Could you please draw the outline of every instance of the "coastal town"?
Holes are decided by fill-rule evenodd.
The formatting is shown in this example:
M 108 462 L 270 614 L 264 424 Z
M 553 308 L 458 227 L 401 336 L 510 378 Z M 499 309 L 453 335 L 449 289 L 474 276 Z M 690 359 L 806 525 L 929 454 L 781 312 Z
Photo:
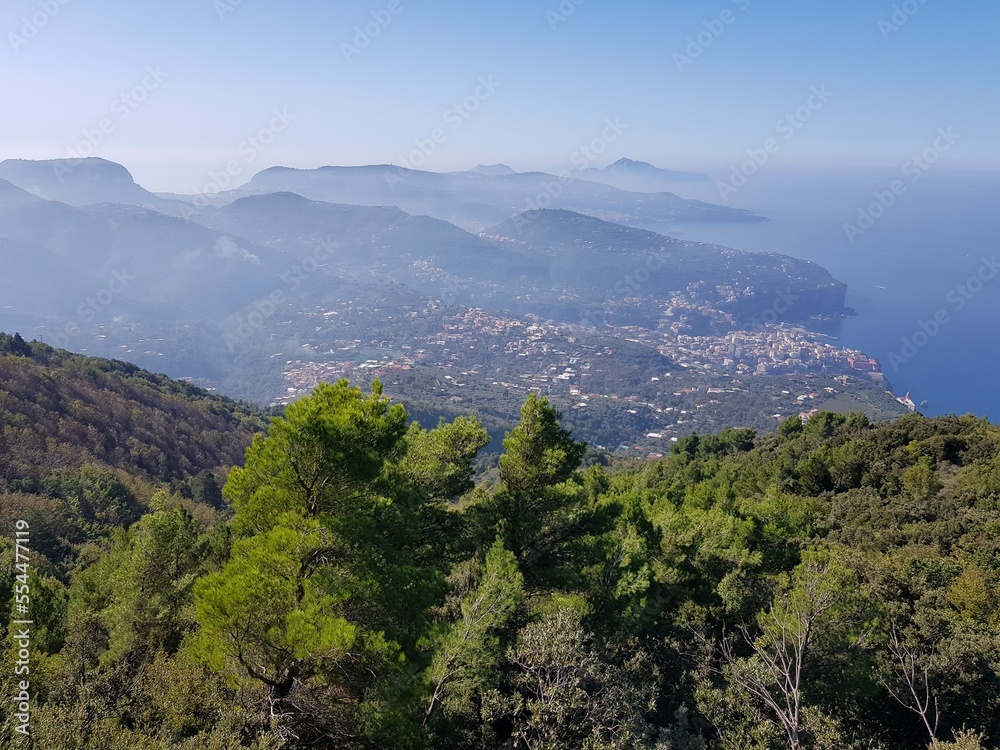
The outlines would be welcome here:
M 445 368 L 496 357 L 518 363 L 516 369 L 537 383 L 578 385 L 615 352 L 611 346 L 593 344 L 594 332 L 580 327 L 509 318 L 472 308 L 442 319 L 441 330 L 428 335 L 416 336 L 406 342 L 395 339 L 321 339 L 303 347 L 316 354 L 326 347 L 327 358 L 287 360 L 284 369 L 287 391 L 278 401 L 283 403 L 309 390 L 318 382 L 348 375 L 355 370 L 405 370 L 419 364 L 436 364 Z M 652 349 L 673 361 L 680 369 L 707 374 L 772 375 L 813 372 L 864 376 L 877 383 L 884 380 L 878 361 L 857 350 L 837 346 L 802 327 L 777 324 L 750 331 L 736 331 L 717 336 L 698 336 L 675 333 L 669 328 L 653 331 L 639 327 L 606 327 L 603 338 L 614 337 Z M 385 352 L 377 357 L 359 358 L 362 352 Z M 478 375 L 479 370 L 471 369 L 469 374 Z
M 877 360 L 797 325 L 765 324 L 754 330 L 695 336 L 666 316 L 658 330 L 635 326 L 593 328 L 497 315 L 477 308 L 452 309 L 435 305 L 398 311 L 413 324 L 395 329 L 415 331 L 407 337 L 349 338 L 337 336 L 351 317 L 367 313 L 346 302 L 337 309 L 311 311 L 313 333 L 294 358 L 285 357 L 282 367 L 283 392 L 274 399 L 274 405 L 286 404 L 309 392 L 318 382 L 379 377 L 390 392 L 418 378 L 428 391 L 459 405 L 474 391 L 481 400 L 484 391 L 498 391 L 521 400 L 529 392 L 548 396 L 570 412 L 592 409 L 598 402 L 635 424 L 634 438 L 619 446 L 654 452 L 692 430 L 718 426 L 712 414 L 728 412 L 722 405 L 749 399 L 775 403 L 767 416 L 771 428 L 779 420 L 797 414 L 806 420 L 822 405 L 837 401 L 839 409 L 851 406 L 847 391 L 863 390 L 880 407 L 898 415 L 901 403 L 885 391 L 884 378 Z
M 238 344 L 262 355 L 261 392 L 272 406 L 284 406 L 311 392 L 317 384 L 347 378 L 360 384 L 379 377 L 388 395 L 406 402 L 443 405 L 449 413 L 494 404 L 495 413 L 512 416 L 529 392 L 547 396 L 599 447 L 655 455 L 691 431 L 712 432 L 727 426 L 749 426 L 768 431 L 787 417 L 798 415 L 806 421 L 818 410 L 863 411 L 878 419 L 901 415 L 917 407 L 909 397 L 890 394 L 878 360 L 801 325 L 767 322 L 746 330 L 736 329 L 727 313 L 682 293 L 651 308 L 648 300 L 620 300 L 620 304 L 646 305 L 658 316 L 656 325 L 617 325 L 614 310 L 573 325 L 459 306 L 433 299 L 411 300 L 405 305 L 380 297 L 336 299 L 305 309 L 278 310 Z M 119 346 L 119 356 L 163 357 L 163 336 L 144 337 L 137 331 L 132 343 Z M 105 335 L 99 333 L 94 348 L 100 350 Z M 294 349 L 278 341 L 295 340 Z

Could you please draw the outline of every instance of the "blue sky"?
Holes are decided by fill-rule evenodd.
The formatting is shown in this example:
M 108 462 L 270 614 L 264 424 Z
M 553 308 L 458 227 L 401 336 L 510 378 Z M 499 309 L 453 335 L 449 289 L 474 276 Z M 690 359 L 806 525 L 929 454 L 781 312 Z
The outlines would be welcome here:
M 49 158 L 91 154 L 124 163 L 143 186 L 160 191 L 195 192 L 234 159 L 240 166 L 237 184 L 266 166 L 395 163 L 445 171 L 501 161 L 517 169 L 570 169 L 581 148 L 602 137 L 609 119 L 625 127 L 612 140 L 599 141 L 589 161 L 600 167 L 624 155 L 666 167 L 723 173 L 771 137 L 781 142 L 773 166 L 897 167 L 933 143 L 939 128 L 950 128 L 962 138 L 941 160 L 951 167 L 1000 168 L 1000 54 L 1000 5 L 993 0 L 945 4 L 944 0 L 847 0 L 819 3 L 785 0 L 714 0 L 698 3 L 511 0 L 501 3 L 407 0 L 266 2 L 259 0 L 180 0 L 138 3 L 133 0 L 6 0 L 1 16 L 0 158 Z M 797 121 L 793 137 L 778 135 L 776 124 L 789 113 Z M 814 89 L 830 94 L 819 106 L 808 107 Z M 268 144 L 246 140 L 262 133 Z M 426 154 L 410 159 L 421 142 Z

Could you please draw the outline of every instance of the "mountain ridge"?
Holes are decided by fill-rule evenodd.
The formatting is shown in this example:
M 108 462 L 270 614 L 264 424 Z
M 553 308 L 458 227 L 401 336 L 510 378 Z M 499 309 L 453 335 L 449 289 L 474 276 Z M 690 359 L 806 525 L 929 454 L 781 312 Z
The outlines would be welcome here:
M 129 171 L 121 164 L 96 157 L 78 159 L 27 160 L 21 159 L 10 159 L 0 162 L 0 177 L 44 199 L 55 200 L 75 206 L 82 206 L 103 203 L 132 203 L 138 205 L 159 206 L 165 201 L 137 184 Z

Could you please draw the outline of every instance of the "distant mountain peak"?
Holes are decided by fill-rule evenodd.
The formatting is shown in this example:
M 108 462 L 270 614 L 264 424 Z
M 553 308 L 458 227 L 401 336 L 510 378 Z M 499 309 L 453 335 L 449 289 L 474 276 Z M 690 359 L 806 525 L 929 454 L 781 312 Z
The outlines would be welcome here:
M 657 176 L 678 179 L 707 179 L 704 175 L 660 168 L 648 162 L 622 158 L 604 168 L 603 172 L 614 173 L 629 173 L 656 177 Z
M 574 172 L 575 176 L 628 190 L 643 192 L 660 192 L 666 189 L 665 185 L 678 182 L 704 181 L 708 179 L 707 175 L 660 168 L 648 162 L 626 158 L 622 158 L 602 169 L 591 167 Z
M 273 174 L 289 172 L 294 172 L 307 171 L 301 169 L 279 165 L 275 165 L 264 169 L 256 174 Z M 321 167 L 317 169 L 331 168 L 329 167 Z
M 622 158 L 605 168 L 605 171 L 614 171 L 635 170 L 637 169 L 644 170 L 658 169 L 647 162 L 634 160 L 626 158 Z
M 47 171 L 58 178 L 64 179 L 71 176 L 75 179 L 135 185 L 135 181 L 128 169 L 121 164 L 97 157 L 74 159 L 31 160 L 23 159 L 10 159 L 0 162 L 0 175 L 23 176 L 29 178 L 38 176 Z M 14 180 L 5 176 L 5 179 Z
M 59 201 L 79 206 L 103 203 L 126 203 L 136 205 L 159 205 L 163 201 L 138 185 L 129 171 L 122 165 L 96 156 L 78 159 L 30 160 L 20 159 L 9 159 L 0 163 L 0 177 L 41 198 Z
M 493 165 L 486 165 L 480 164 L 468 171 L 490 177 L 507 176 L 517 174 L 513 169 L 506 165 L 498 163 Z

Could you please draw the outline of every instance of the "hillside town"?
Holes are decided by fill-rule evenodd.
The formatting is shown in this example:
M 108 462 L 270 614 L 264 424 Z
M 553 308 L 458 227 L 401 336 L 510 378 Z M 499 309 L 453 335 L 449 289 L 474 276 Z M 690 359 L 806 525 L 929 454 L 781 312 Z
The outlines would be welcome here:
M 371 339 L 341 337 L 352 315 L 367 315 L 347 301 L 337 310 L 313 310 L 312 335 L 295 356 L 285 356 L 282 371 L 284 391 L 275 397 L 274 405 L 284 405 L 310 392 L 317 383 L 345 378 L 362 379 L 381 378 L 391 394 L 394 386 L 405 396 L 405 383 L 422 379 L 424 390 L 456 405 L 489 392 L 521 399 L 530 391 L 553 398 L 570 413 L 594 409 L 595 403 L 634 423 L 633 436 L 619 447 L 655 453 L 680 436 L 724 421 L 726 415 L 748 412 L 740 403 L 771 404 L 763 422 L 746 417 L 747 424 L 773 427 L 778 420 L 797 414 L 806 420 L 821 406 L 860 390 L 890 412 L 899 413 L 897 401 L 885 392 L 879 362 L 859 351 L 837 346 L 828 337 L 788 324 L 768 324 L 751 331 L 733 331 L 717 335 L 693 335 L 666 324 L 655 330 L 637 326 L 593 328 L 496 315 L 477 308 L 457 309 L 433 306 L 399 311 L 414 325 L 395 329 L 425 332 L 403 337 L 387 334 Z M 850 409 L 851 400 L 837 406 Z

